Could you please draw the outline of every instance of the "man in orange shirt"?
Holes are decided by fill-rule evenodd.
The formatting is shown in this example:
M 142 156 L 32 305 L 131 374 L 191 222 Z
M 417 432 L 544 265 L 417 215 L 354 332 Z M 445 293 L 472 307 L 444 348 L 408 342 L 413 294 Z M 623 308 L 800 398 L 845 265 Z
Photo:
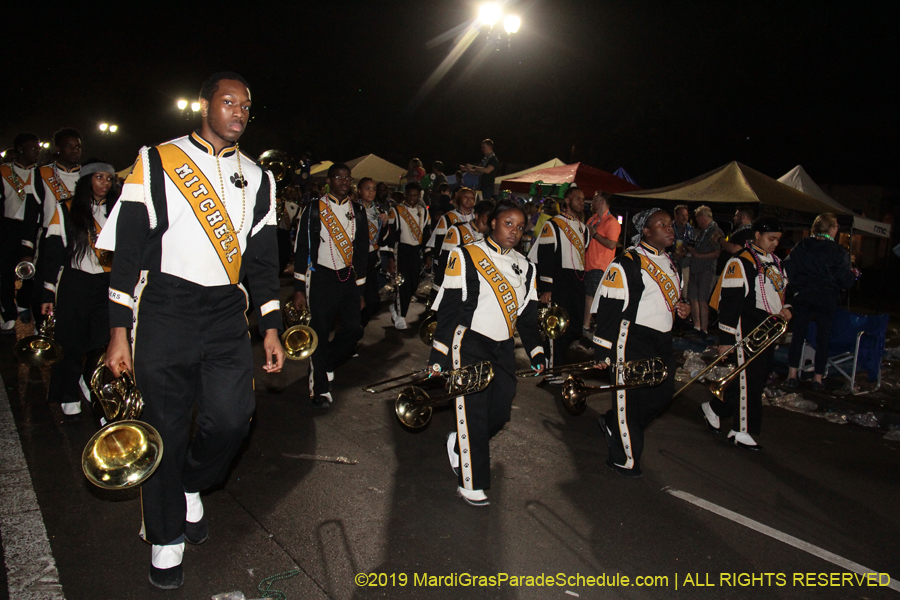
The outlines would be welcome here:
M 611 194 L 599 190 L 594 196 L 592 202 L 592 215 L 587 224 L 591 238 L 585 252 L 585 289 L 586 293 L 583 329 L 583 336 L 592 338 L 592 332 L 590 328 L 591 314 L 590 310 L 593 303 L 593 297 L 608 265 L 615 257 L 617 244 L 621 231 L 621 226 L 617 218 L 610 213 Z

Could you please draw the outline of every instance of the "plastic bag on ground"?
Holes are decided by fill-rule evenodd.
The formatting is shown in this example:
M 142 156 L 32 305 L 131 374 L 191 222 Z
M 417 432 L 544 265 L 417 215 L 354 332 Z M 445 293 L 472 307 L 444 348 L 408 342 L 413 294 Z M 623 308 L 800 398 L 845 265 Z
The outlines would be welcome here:
M 685 361 L 683 367 L 688 373 L 689 371 L 691 377 L 696 377 L 706 366 L 706 364 L 697 352 L 686 350 L 684 353 L 684 357 Z
M 798 393 L 791 393 L 771 400 L 771 404 L 783 408 L 797 412 L 811 412 L 818 409 L 818 404 L 813 401 L 804 399 L 802 395 Z
M 879 427 L 878 417 L 872 412 L 854 414 L 849 417 L 849 420 L 855 424 L 866 427 Z
M 900 441 L 900 430 L 892 430 L 885 435 L 884 438 L 885 439 L 892 441 Z

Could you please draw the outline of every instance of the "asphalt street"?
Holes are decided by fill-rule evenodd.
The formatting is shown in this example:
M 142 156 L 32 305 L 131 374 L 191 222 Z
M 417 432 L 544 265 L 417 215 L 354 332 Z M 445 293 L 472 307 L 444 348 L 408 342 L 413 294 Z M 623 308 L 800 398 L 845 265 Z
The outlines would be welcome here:
M 261 341 L 255 339 L 257 410 L 250 433 L 225 485 L 202 496 L 211 528 L 208 542 L 185 549 L 185 587 L 161 593 L 147 582 L 150 547 L 139 539 L 141 509 L 138 489 L 111 493 L 91 486 L 80 472 L 81 451 L 98 426 L 88 411 L 80 423 L 63 422 L 58 406 L 46 404 L 46 373 L 17 366 L 12 355 L 13 338 L 0 339 L 0 370 L 14 421 L 0 442 L 11 453 L 17 431 L 28 472 L 4 458 L 0 482 L 16 494 L 33 492 L 38 509 L 10 503 L 7 489 L 0 521 L 5 564 L 0 597 L 86 599 L 202 599 L 239 590 L 249 599 L 263 597 L 257 587 L 265 577 L 291 575 L 271 585 L 290 599 L 411 598 L 900 598 L 900 484 L 900 443 L 883 440 L 883 432 L 834 423 L 774 407 L 764 407 L 761 453 L 736 448 L 706 429 L 697 406 L 712 397 L 699 385 L 682 395 L 648 431 L 641 479 L 627 480 L 605 467 L 606 449 L 596 418 L 610 406 L 609 394 L 592 396 L 585 415 L 573 418 L 560 407 L 559 389 L 520 379 L 511 422 L 492 442 L 491 506 L 475 509 L 458 498 L 444 443 L 454 421 L 450 410 L 438 410 L 430 426 L 418 434 L 404 430 L 393 414 L 393 395 L 371 396 L 361 391 L 361 385 L 424 367 L 428 350 L 416 335 L 421 304 L 412 305 L 410 331 L 394 330 L 386 311 L 367 328 L 358 356 L 336 371 L 333 408 L 316 412 L 307 398 L 306 362 L 291 362 L 277 376 L 263 373 Z M 25 513 L 42 522 L 53 558 L 31 578 L 35 560 L 14 549 L 19 538 L 40 537 L 37 527 L 13 527 Z M 520 348 L 519 364 L 528 365 Z

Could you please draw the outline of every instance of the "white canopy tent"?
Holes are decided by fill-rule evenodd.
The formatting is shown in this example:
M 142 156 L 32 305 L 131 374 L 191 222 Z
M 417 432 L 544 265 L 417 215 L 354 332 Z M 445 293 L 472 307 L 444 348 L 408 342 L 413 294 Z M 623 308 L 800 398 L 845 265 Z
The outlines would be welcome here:
M 812 196 L 833 207 L 835 212 L 840 214 L 851 211 L 832 198 L 821 189 L 809 175 L 802 166 L 798 165 L 777 180 L 808 195 Z M 854 214 L 852 225 L 853 230 L 879 237 L 890 238 L 892 225 Z

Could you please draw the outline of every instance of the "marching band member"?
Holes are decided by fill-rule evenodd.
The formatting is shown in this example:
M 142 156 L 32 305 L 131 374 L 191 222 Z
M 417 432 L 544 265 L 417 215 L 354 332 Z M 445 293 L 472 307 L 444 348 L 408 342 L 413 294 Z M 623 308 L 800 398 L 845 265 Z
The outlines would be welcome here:
M 57 160 L 53 163 L 40 167 L 37 172 L 37 177 L 40 181 L 35 180 L 35 191 L 38 201 L 43 205 L 43 215 L 42 226 L 46 229 L 54 215 L 58 204 L 71 198 L 78 180 L 82 150 L 82 140 L 80 132 L 72 128 L 64 128 L 54 133 Z
M 430 360 L 434 372 L 456 369 L 486 360 L 492 362 L 494 378 L 484 391 L 458 398 L 455 403 L 457 430 L 448 436 L 447 449 L 453 471 L 457 474 L 459 495 L 472 506 L 487 506 L 489 502 L 485 492 L 490 486 L 490 460 L 489 441 L 509 420 L 516 389 L 514 333 L 518 324 L 522 341 L 531 359 L 532 369 L 544 370 L 545 361 L 537 323 L 536 271 L 534 265 L 514 249 L 521 239 L 525 224 L 524 212 L 514 203 L 503 200 L 490 213 L 488 234 L 483 240 L 456 248 L 450 255 L 442 285 L 435 302 L 437 323 Z
M 744 249 L 728 260 L 712 295 L 710 306 L 719 311 L 719 354 L 725 353 L 760 325 L 765 319 L 774 314 L 790 321 L 792 313 L 789 305 L 785 304 L 786 277 L 779 259 L 773 254 L 782 236 L 782 227 L 775 218 L 760 217 L 752 225 L 754 240 L 746 242 Z M 762 394 L 772 363 L 775 347 L 771 345 L 745 368 L 725 391 L 725 402 L 705 402 L 700 406 L 708 428 L 719 433 L 722 419 L 732 417 L 733 424 L 728 436 L 738 447 L 759 451 L 762 447 L 753 439 L 760 434 L 762 414 Z M 738 367 L 750 360 L 743 348 L 737 348 Z
M 447 234 L 448 229 L 453 225 L 457 223 L 467 223 L 473 220 L 475 216 L 473 209 L 475 203 L 475 192 L 469 188 L 461 188 L 457 193 L 457 207 L 443 214 L 438 221 L 428 241 L 427 246 L 431 251 L 433 256 L 437 256 L 441 252 L 444 238 Z M 432 288 L 436 291 L 439 287 L 439 284 L 435 281 Z
M 442 240 L 442 244 L 438 249 L 434 274 L 434 284 L 431 296 L 432 305 L 442 282 L 448 257 L 453 250 L 459 246 L 480 241 L 488 231 L 488 218 L 495 205 L 492 200 L 482 200 L 476 204 L 473 210 L 474 218 L 466 222 L 460 221 L 450 226 Z M 474 199 L 474 192 L 470 191 Z
M 585 249 L 589 239 L 589 230 L 581 219 L 584 206 L 584 193 L 573 185 L 565 191 L 564 211 L 550 219 L 544 224 L 539 237 L 529 253 L 529 259 L 537 264 L 539 278 L 538 285 L 541 303 L 553 303 L 565 310 L 569 318 L 569 325 L 565 333 L 557 340 L 549 340 L 550 352 L 549 368 L 565 364 L 567 350 L 582 334 L 577 325 L 583 322 L 585 295 L 584 272 Z M 566 376 L 560 375 L 544 378 L 549 384 L 561 384 Z
M 396 249 L 396 271 L 405 278 L 389 310 L 395 326 L 399 331 L 407 329 L 406 317 L 411 300 L 418 287 L 422 270 L 422 250 L 428 255 L 431 250 L 423 245 L 428 236 L 431 226 L 430 215 L 426 207 L 420 203 L 421 185 L 416 181 L 410 181 L 405 187 L 405 203 L 395 205 L 389 213 L 388 223 L 391 228 L 391 243 Z M 426 258 L 426 267 L 430 266 L 431 256 Z
M 40 155 L 39 137 L 32 134 L 18 134 L 14 141 L 15 159 L 7 164 L 0 165 L 0 227 L 0 310 L 2 314 L 0 329 L 4 334 L 14 334 L 16 321 L 19 312 L 28 314 L 32 295 L 31 280 L 23 281 L 21 289 L 16 293 L 16 265 L 23 260 L 33 262 L 37 237 L 41 222 L 40 206 L 34 194 L 34 167 Z
M 671 217 L 662 209 L 652 208 L 635 215 L 633 221 L 640 240 L 610 264 L 596 294 L 593 310 L 598 316 L 594 339 L 596 360 L 627 361 L 659 357 L 666 363 L 668 370 L 667 380 L 657 387 L 617 391 L 613 407 L 598 419 L 610 453 L 605 464 L 615 471 L 627 477 L 636 478 L 643 475 L 639 465 L 644 443 L 644 430 L 672 402 L 675 369 L 672 341 L 673 312 L 684 318 L 690 313 L 690 306 L 679 301 L 681 285 L 678 269 L 664 249 L 674 244 L 674 233 Z
M 364 299 L 365 303 L 361 316 L 361 326 L 364 328 L 370 320 L 379 314 L 380 305 L 379 284 L 377 274 L 380 263 L 379 250 L 383 244 L 387 229 L 385 225 L 387 221 L 387 215 L 376 201 L 376 184 L 372 178 L 364 177 L 358 184 L 359 201 L 365 211 L 367 219 L 369 244 L 367 270 Z
M 110 341 L 108 289 L 113 255 L 94 246 L 118 197 L 115 168 L 101 161 L 90 161 L 81 168 L 73 197 L 58 204 L 42 244 L 44 270 L 42 314 L 49 315 L 56 303 L 54 336 L 63 349 L 63 359 L 52 366 L 48 397 L 51 402 L 59 402 L 67 420 L 79 420 L 81 415 L 81 397 L 91 399 L 87 385 L 99 357 Z M 82 375 L 82 359 L 87 357 Z
M 328 169 L 329 193 L 305 208 L 300 220 L 296 241 L 294 284 L 295 293 L 293 301 L 296 308 L 308 304 L 311 315 L 310 325 L 318 336 L 319 346 L 309 359 L 309 389 L 313 407 L 321 409 L 329 408 L 333 400 L 329 387 L 335 368 L 355 354 L 356 343 L 362 338 L 361 312 L 365 307 L 365 296 L 370 243 L 367 212 L 348 197 L 352 179 L 349 168 L 344 163 L 335 163 Z M 333 338 L 329 340 L 331 330 L 338 315 L 341 322 Z
M 278 338 L 282 323 L 279 299 L 274 183 L 271 173 L 263 170 L 238 149 L 237 142 L 247 126 L 251 101 L 246 81 L 238 73 L 219 72 L 206 79 L 200 91 L 201 130 L 156 147 L 143 149 L 96 246 L 115 252 L 109 290 L 111 337 L 105 365 L 118 377 L 123 367 L 132 371 L 145 401 L 142 419 L 159 431 L 165 448 L 158 470 L 141 487 L 144 538 L 152 545 L 150 583 L 165 590 L 182 586 L 184 542 L 201 543 L 208 537 L 208 522 L 198 493 L 223 480 L 246 434 L 255 408 L 251 344 L 245 312 L 249 298 L 241 283 L 246 275 L 258 313 L 259 330 L 264 336 L 265 372 L 280 372 L 285 357 Z M 192 411 L 198 406 L 196 434 L 191 438 Z M 130 328 L 134 352 L 127 336 Z

